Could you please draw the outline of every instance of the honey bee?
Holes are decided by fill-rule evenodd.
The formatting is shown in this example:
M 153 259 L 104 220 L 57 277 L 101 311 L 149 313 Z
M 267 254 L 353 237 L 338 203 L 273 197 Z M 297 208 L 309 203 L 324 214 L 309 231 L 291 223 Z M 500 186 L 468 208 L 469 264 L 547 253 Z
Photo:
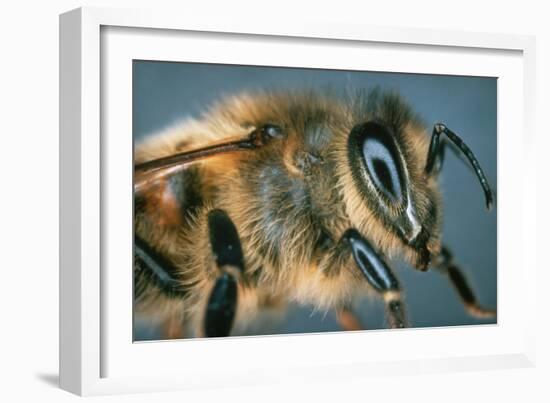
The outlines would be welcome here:
M 135 148 L 134 185 L 134 287 L 136 312 L 164 322 L 167 338 L 229 336 L 238 325 L 252 322 L 266 309 L 282 310 L 290 300 L 323 311 L 336 310 L 338 321 L 345 331 L 363 328 L 351 308 L 354 298 L 365 295 L 383 299 L 388 327 L 400 328 L 409 326 L 401 286 L 389 266 L 389 259 L 401 258 L 416 269 L 424 271 L 432 268 L 447 275 L 471 316 L 495 317 L 495 310 L 482 308 L 447 246 L 441 242 L 442 198 L 438 180 L 447 145 L 460 154 L 474 171 L 483 192 L 487 209 L 491 209 L 494 195 L 477 158 L 464 141 L 443 123 L 436 123 L 431 133 L 416 113 L 399 94 L 376 89 L 342 97 L 328 91 L 267 91 L 241 94 L 221 99 L 198 119 L 189 120 L 145 140 Z

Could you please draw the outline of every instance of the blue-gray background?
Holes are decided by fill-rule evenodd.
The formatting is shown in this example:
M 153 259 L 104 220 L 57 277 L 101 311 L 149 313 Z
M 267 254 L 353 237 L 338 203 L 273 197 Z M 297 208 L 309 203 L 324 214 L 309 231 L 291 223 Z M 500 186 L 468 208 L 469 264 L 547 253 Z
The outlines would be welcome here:
M 330 87 L 341 90 L 379 86 L 385 89 L 396 90 L 407 99 L 428 125 L 438 122 L 443 122 L 462 137 L 475 153 L 496 192 L 497 174 L 497 139 L 496 135 L 497 107 L 497 78 L 324 70 L 141 61 L 133 61 L 133 141 L 137 142 L 181 119 L 190 116 L 198 117 L 205 107 L 225 95 L 245 90 L 268 88 L 293 88 Z M 497 296 L 496 237 L 497 231 L 496 209 L 486 212 L 482 191 L 475 176 L 453 153 L 447 153 L 441 181 L 444 197 L 444 241 L 454 251 L 456 258 L 463 268 L 482 304 L 496 308 Z M 392 262 L 404 288 L 411 324 L 416 327 L 460 325 L 496 322 L 473 319 L 466 314 L 458 297 L 446 278 L 435 272 L 421 273 L 400 262 Z M 325 315 L 313 314 L 310 307 L 291 306 L 285 320 L 275 328 L 265 329 L 270 333 L 318 332 L 340 330 L 332 313 Z M 385 328 L 381 301 L 365 300 L 356 302 L 354 309 L 367 329 Z M 136 340 L 159 338 L 158 330 L 137 323 Z

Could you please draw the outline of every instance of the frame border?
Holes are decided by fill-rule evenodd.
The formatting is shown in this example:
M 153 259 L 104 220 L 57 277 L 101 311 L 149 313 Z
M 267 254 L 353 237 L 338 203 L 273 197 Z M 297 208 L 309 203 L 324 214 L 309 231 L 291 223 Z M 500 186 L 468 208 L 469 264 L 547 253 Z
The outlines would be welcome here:
M 285 21 L 284 25 L 267 20 L 197 19 L 194 15 L 146 10 L 129 10 L 85 7 L 70 11 L 60 16 L 60 195 L 60 329 L 60 385 L 62 389 L 81 395 L 107 394 L 134 391 L 148 391 L 186 388 L 181 380 L 170 378 L 153 385 L 139 385 L 130 378 L 100 378 L 101 356 L 101 342 L 100 327 L 102 310 L 100 290 L 100 195 L 101 179 L 100 124 L 100 26 L 107 26 L 184 30 L 199 32 L 210 32 L 407 44 L 511 50 L 523 51 L 525 101 L 524 108 L 524 123 L 525 159 L 535 156 L 535 40 L 533 36 L 403 28 L 379 27 L 316 21 Z M 439 359 L 412 363 L 405 368 L 388 364 L 378 365 L 361 363 L 357 365 L 360 375 L 416 371 L 469 370 L 472 358 L 456 359 Z M 486 357 L 474 357 L 479 368 L 533 366 L 535 361 L 535 313 L 527 313 L 525 354 L 503 355 L 496 361 Z M 536 224 L 535 202 L 523 208 L 524 221 L 534 228 Z M 537 284 L 532 283 L 530 290 L 526 291 L 531 312 L 535 312 L 536 300 L 535 289 Z M 533 191 L 536 187 L 536 176 L 525 177 L 525 185 Z M 535 279 L 537 273 L 535 265 L 526 264 L 523 269 Z M 321 371 L 314 371 L 313 376 L 320 378 Z

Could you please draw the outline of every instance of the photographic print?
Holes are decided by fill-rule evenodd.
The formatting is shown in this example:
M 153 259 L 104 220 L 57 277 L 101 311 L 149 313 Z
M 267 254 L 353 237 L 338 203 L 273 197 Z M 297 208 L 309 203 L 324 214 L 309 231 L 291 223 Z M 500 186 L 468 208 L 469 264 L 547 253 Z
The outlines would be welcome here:
M 497 78 L 480 77 L 170 62 L 133 60 L 134 216 L 134 341 L 279 334 L 491 324 L 497 322 Z

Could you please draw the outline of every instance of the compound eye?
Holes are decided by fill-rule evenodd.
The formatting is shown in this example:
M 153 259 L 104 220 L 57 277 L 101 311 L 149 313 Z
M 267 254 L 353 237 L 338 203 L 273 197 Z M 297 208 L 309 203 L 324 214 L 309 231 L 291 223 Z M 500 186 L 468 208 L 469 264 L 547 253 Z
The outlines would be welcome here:
M 391 140 L 391 135 L 385 127 L 373 122 L 368 122 L 362 128 L 363 136 L 362 153 L 367 170 L 369 175 L 377 189 L 392 201 L 396 202 L 400 201 L 402 197 L 401 176 L 401 171 L 396 147 Z

